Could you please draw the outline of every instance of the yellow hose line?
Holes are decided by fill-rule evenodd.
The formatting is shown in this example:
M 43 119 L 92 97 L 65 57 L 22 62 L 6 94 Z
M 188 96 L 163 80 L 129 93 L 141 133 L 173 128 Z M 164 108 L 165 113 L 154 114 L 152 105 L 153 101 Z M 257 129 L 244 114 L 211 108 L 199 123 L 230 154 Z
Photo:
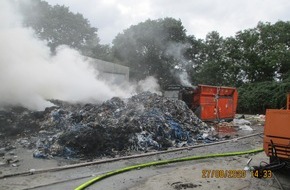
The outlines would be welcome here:
M 194 160 L 209 158 L 221 157 L 234 156 L 246 154 L 257 153 L 263 151 L 263 148 L 262 148 L 251 150 L 239 152 L 233 152 L 214 154 L 198 156 L 193 156 L 181 158 L 177 158 L 175 159 L 158 161 L 140 164 L 135 165 L 119 169 L 115 170 L 109 172 L 98 176 L 82 184 L 76 188 L 74 189 L 77 190 L 82 190 L 90 186 L 96 182 L 101 181 L 101 180 L 111 176 L 129 171 L 135 169 L 139 169 L 152 166 L 161 165 L 172 163 L 179 162 Z

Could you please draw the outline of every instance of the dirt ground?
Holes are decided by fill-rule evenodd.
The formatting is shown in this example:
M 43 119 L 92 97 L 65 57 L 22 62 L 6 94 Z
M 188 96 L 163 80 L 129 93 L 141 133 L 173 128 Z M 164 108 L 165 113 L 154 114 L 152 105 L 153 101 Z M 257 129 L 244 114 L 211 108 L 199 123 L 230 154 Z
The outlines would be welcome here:
M 244 189 L 263 189 L 276 190 L 280 189 L 276 181 L 272 178 L 257 179 L 252 176 L 251 172 L 246 172 L 245 177 L 239 178 L 220 178 L 220 176 L 204 178 L 203 173 L 205 171 L 228 170 L 226 171 L 235 170 L 243 170 L 248 158 L 244 157 L 232 157 L 230 158 L 224 158 L 204 160 L 204 161 L 199 163 L 193 162 L 183 164 L 179 166 L 175 166 L 173 170 L 162 174 L 150 177 L 142 182 L 136 186 L 129 189 L 132 190 L 143 190 L 158 189 L 162 190 L 175 189 L 196 189 L 200 190 L 215 189 L 231 190 Z M 263 153 L 259 153 L 259 154 L 251 156 L 256 163 L 259 160 L 264 160 L 265 158 Z M 287 180 L 285 176 L 285 180 Z
M 19 144 L 3 156 L 0 161 L 0 189 L 73 189 L 96 176 L 107 172 L 113 170 L 137 164 L 160 160 L 199 155 L 250 150 L 262 147 L 262 136 L 254 136 L 246 139 L 236 140 L 234 139 L 237 137 L 254 133 L 263 132 L 263 123 L 256 118 L 246 116 L 252 123 L 253 131 L 238 130 L 224 134 L 219 132 L 220 137 L 226 136 L 233 141 L 227 143 L 191 149 L 140 158 L 107 163 L 53 172 L 47 172 L 29 175 L 22 175 L 11 177 L 1 178 L 1 176 L 15 173 L 62 166 L 86 161 L 56 158 L 50 159 L 37 159 L 32 157 L 32 150 L 22 148 Z M 266 189 L 275 190 L 281 189 L 274 177 L 259 179 L 253 177 L 248 170 L 242 178 L 222 178 L 207 176 L 202 174 L 205 172 L 220 170 L 226 171 L 233 170 L 243 170 L 249 158 L 252 158 L 251 165 L 259 165 L 261 161 L 269 161 L 264 152 L 261 152 L 257 154 L 207 159 L 190 161 L 147 168 L 132 171 L 110 177 L 99 182 L 87 189 L 122 189 L 139 190 L 143 189 L 147 190 L 156 189 L 164 190 L 193 189 L 229 189 L 233 190 L 240 189 Z M 274 173 L 283 185 L 284 189 L 290 189 L 290 179 L 289 174 Z M 7 164 L 7 159 L 14 163 Z

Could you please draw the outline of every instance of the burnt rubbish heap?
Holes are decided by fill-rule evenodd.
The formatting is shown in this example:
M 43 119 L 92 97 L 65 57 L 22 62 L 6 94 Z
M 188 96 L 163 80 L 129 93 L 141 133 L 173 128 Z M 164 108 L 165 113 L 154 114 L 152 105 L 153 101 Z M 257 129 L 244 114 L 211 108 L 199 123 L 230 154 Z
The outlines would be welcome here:
M 19 142 L 26 142 L 25 146 L 36 149 L 33 154 L 35 158 L 47 158 L 55 156 L 74 157 L 101 156 L 114 156 L 117 154 L 125 154 L 131 151 L 139 151 L 146 152 L 152 150 L 163 150 L 173 147 L 192 145 L 201 137 L 203 133 L 209 130 L 206 124 L 201 121 L 187 106 L 183 101 L 169 99 L 150 92 L 143 92 L 127 99 L 113 98 L 100 104 L 72 104 L 56 100 L 52 101 L 56 106 L 48 108 L 44 111 L 40 112 L 34 112 L 21 108 L 14 109 L 0 112 L 0 124 L 7 127 L 1 127 L 0 133 L 10 136 L 18 134 L 21 134 Z

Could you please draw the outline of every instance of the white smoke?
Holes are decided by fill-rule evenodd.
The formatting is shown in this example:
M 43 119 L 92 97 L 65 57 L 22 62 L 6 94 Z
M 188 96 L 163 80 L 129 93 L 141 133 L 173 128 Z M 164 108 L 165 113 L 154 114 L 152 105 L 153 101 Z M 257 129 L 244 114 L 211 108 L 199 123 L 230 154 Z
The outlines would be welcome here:
M 189 77 L 187 72 L 185 71 L 183 71 L 178 75 L 181 85 L 189 87 L 193 87 L 189 80 Z
M 161 94 L 160 89 L 160 87 L 158 83 L 157 79 L 151 76 L 150 76 L 148 77 L 147 77 L 143 80 L 139 81 L 136 88 L 138 89 L 139 88 L 141 92 L 144 91 L 149 91 L 153 93 Z
M 3 0 L 0 3 L 0 70 L 0 106 L 11 105 L 20 105 L 33 110 L 43 110 L 44 108 L 53 105 L 46 99 L 56 99 L 77 102 L 86 102 L 103 101 L 111 98 L 115 96 L 123 97 L 127 97 L 135 93 L 135 89 L 131 86 L 127 85 L 128 89 L 118 87 L 101 80 L 97 79 L 95 70 L 85 60 L 77 51 L 65 46 L 58 47 L 55 57 L 50 55 L 50 50 L 43 41 L 36 38 L 33 30 L 21 27 L 21 17 L 11 5 L 9 1 Z M 155 92 L 158 88 L 157 81 L 150 78 L 144 81 L 145 90 L 151 90 L 150 85 Z M 140 83 L 139 86 L 144 85 Z
M 190 44 L 186 43 L 181 43 L 173 42 L 171 43 L 170 43 L 168 47 L 166 49 L 166 53 L 172 56 L 176 59 L 182 59 L 180 58 L 184 59 L 184 56 L 183 55 L 186 49 L 190 47 Z
M 184 69 L 188 66 L 189 62 L 186 60 L 185 59 L 183 53 L 184 55 L 185 50 L 189 48 L 190 46 L 190 44 L 178 43 L 172 43 L 167 47 L 166 52 L 167 54 L 174 57 L 174 59 L 178 60 L 179 62 L 179 64 L 175 66 L 173 70 L 171 70 L 171 72 L 179 81 L 181 85 L 189 87 L 193 87 L 191 83 L 186 69 Z

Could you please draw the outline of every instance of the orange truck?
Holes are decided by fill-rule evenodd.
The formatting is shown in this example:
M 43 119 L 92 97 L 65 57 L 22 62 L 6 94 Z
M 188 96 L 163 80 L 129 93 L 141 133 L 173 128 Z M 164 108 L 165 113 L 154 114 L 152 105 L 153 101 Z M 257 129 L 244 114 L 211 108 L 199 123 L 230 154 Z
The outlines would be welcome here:
M 290 163 L 290 93 L 288 93 L 287 98 L 287 102 L 286 109 L 267 109 L 266 112 L 266 118 L 264 130 L 264 141 L 263 145 L 266 155 L 270 157 L 270 163 L 276 162 L 277 161 Z
M 232 87 L 219 86 L 201 85 L 201 84 L 195 87 L 187 87 L 172 85 L 167 87 L 164 94 L 165 97 L 173 98 L 183 100 L 187 104 L 190 109 L 192 109 L 199 118 L 204 121 L 226 120 L 230 120 L 234 119 L 236 113 L 238 98 L 238 93 L 236 88 Z

